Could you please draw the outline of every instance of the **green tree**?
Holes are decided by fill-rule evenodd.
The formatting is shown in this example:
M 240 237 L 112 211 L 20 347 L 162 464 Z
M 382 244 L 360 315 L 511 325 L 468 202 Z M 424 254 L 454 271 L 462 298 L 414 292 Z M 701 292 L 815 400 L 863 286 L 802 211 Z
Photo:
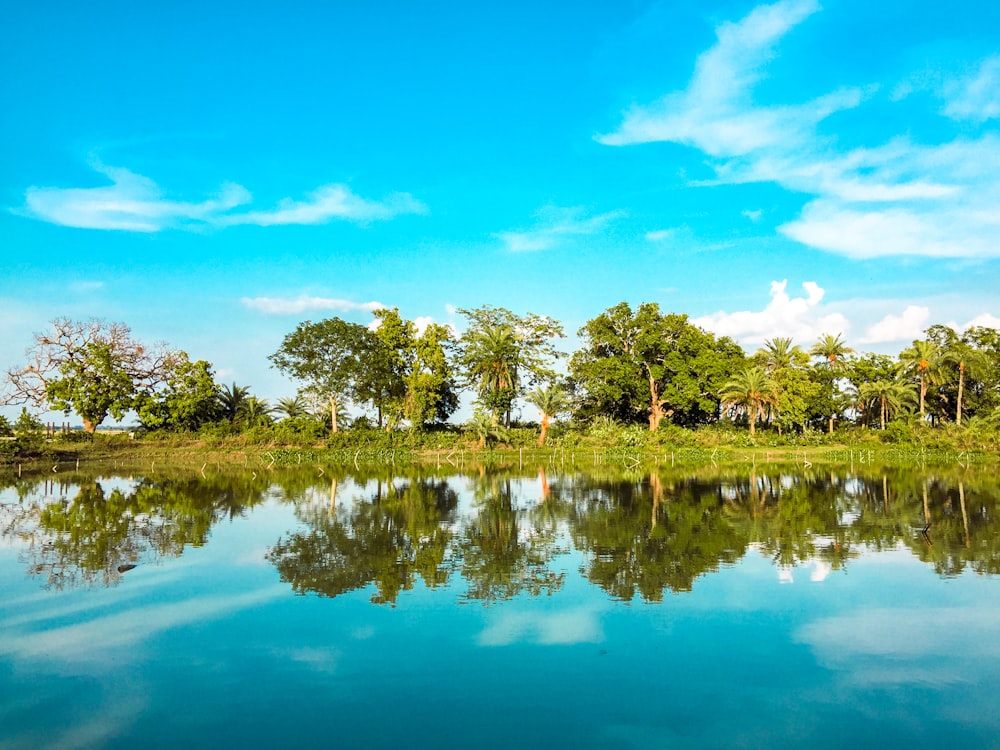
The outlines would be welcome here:
M 917 379 L 919 387 L 919 413 L 922 420 L 925 415 L 925 402 L 929 386 L 939 379 L 941 370 L 941 352 L 939 348 L 934 342 L 925 340 L 914 340 L 912 346 L 902 351 L 899 356 L 899 370 L 901 374 Z
M 485 306 L 471 310 L 459 310 L 468 320 L 468 328 L 458 341 L 457 361 L 466 385 L 476 390 L 478 403 L 509 425 L 513 401 L 525 393 L 526 388 L 553 377 L 552 362 L 561 355 L 555 348 L 552 340 L 564 336 L 562 326 L 550 318 L 529 313 L 521 317 L 503 308 Z
M 929 340 L 935 343 L 940 353 L 940 362 L 941 370 L 936 384 L 943 386 L 950 386 L 952 380 L 957 381 L 954 396 L 956 425 L 961 425 L 967 377 L 976 380 L 989 378 L 990 361 L 986 353 L 975 346 L 968 336 L 961 336 L 949 326 L 935 325 L 925 331 Z M 943 400 L 948 401 L 952 393 L 942 393 Z
M 86 431 L 92 433 L 110 415 L 120 420 L 135 404 L 138 395 L 151 392 L 162 383 L 172 369 L 179 355 L 163 346 L 149 348 L 133 339 L 130 329 L 122 323 L 109 324 L 99 320 L 80 322 L 61 317 L 53 321 L 51 332 L 35 334 L 33 345 L 27 351 L 29 365 L 10 369 L 7 374 L 9 392 L 3 403 L 45 405 L 68 414 L 73 410 L 81 417 Z
M 271 416 L 274 410 L 267 400 L 259 398 L 255 396 L 249 396 L 244 401 L 237 416 L 237 421 L 245 427 L 253 427 L 269 425 L 272 421 Z
M 766 341 L 764 347 L 753 354 L 753 360 L 759 364 L 774 382 L 778 395 L 777 403 L 773 406 L 774 420 L 780 435 L 784 427 L 801 426 L 806 422 L 809 403 L 813 400 L 817 386 L 810 378 L 807 368 L 808 357 L 801 347 L 793 344 L 791 338 L 777 337 Z
M 221 385 L 218 397 L 221 411 L 221 417 L 231 423 L 235 422 L 245 400 L 249 397 L 250 391 L 250 386 L 239 386 L 234 382 L 230 385 Z
M 338 432 L 337 410 L 355 391 L 355 383 L 363 373 L 361 368 L 366 360 L 362 356 L 370 347 L 369 342 L 370 332 L 363 326 L 334 317 L 315 323 L 308 321 L 299 324 L 295 331 L 285 336 L 279 349 L 269 357 L 272 365 L 287 375 L 305 383 L 305 390 L 328 401 L 331 417 L 331 432 Z
M 547 432 L 552 419 L 569 408 L 569 402 L 564 389 L 556 384 L 550 384 L 543 388 L 539 387 L 528 394 L 526 400 L 539 410 L 540 420 L 540 432 L 538 445 L 543 447 Z
M 458 400 L 453 372 L 444 348 L 452 342 L 451 330 L 442 325 L 431 323 L 426 326 L 424 330 L 413 342 L 409 372 L 405 376 L 406 387 L 405 414 L 413 429 L 421 429 L 427 422 L 445 422 L 458 407 Z
M 748 420 L 750 434 L 754 436 L 756 422 L 764 417 L 767 407 L 776 405 L 779 399 L 778 386 L 769 374 L 761 367 L 746 367 L 722 387 L 720 394 L 723 409 L 734 414 L 744 414 Z
M 916 400 L 913 385 L 898 378 L 890 379 L 881 379 L 861 384 L 859 391 L 859 397 L 864 405 L 877 405 L 880 417 L 881 430 L 885 430 L 887 421 L 894 415 L 913 404 Z
M 685 315 L 663 315 L 655 303 L 642 304 L 635 311 L 623 302 L 603 312 L 579 330 L 584 345 L 570 359 L 572 386 L 578 400 L 577 415 L 584 419 L 606 416 L 625 423 L 647 422 L 651 430 L 656 430 L 665 418 L 670 417 L 679 424 L 692 426 L 716 419 L 719 410 L 718 390 L 732 371 L 744 362 L 744 354 L 737 344 L 728 338 L 715 339 L 713 335 L 689 323 Z
M 220 388 L 215 382 L 210 363 L 202 359 L 192 363 L 184 352 L 179 351 L 163 386 L 154 393 L 144 392 L 136 397 L 135 408 L 141 422 L 146 428 L 193 431 L 205 424 L 217 421 L 221 415 Z
M 309 412 L 306 400 L 299 393 L 296 396 L 279 398 L 275 407 L 275 411 L 285 415 L 286 419 L 296 419 L 308 416 Z
M 833 435 L 838 403 L 843 399 L 838 399 L 837 379 L 845 374 L 848 368 L 848 357 L 855 352 L 841 339 L 840 334 L 835 335 L 827 333 L 821 336 L 819 340 L 809 349 L 809 354 L 820 359 L 826 375 L 819 380 L 825 385 L 826 404 L 829 421 L 828 432 Z

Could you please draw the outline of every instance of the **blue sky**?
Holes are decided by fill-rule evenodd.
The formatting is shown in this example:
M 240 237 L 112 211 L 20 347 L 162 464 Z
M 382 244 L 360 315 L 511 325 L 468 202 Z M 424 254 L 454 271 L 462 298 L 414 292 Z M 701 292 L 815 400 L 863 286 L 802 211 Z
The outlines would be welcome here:
M 269 367 L 266 358 L 300 321 L 334 315 L 368 323 L 373 305 L 398 306 L 403 316 L 463 324 L 455 309 L 490 304 L 559 318 L 570 333 L 611 305 L 652 301 L 755 349 L 766 338 L 785 334 L 806 345 L 824 332 L 841 332 L 855 349 L 897 352 L 931 323 L 1000 324 L 1000 5 L 970 0 L 950 14 L 929 3 L 789 0 L 768 5 L 748 2 L 404 3 L 56 3 L 8 3 L 0 36 L 3 112 L 0 121 L 0 367 L 19 364 L 33 334 L 57 316 L 125 321 L 142 341 L 163 341 L 214 363 L 220 380 L 245 384 L 265 398 L 292 395 L 295 386 Z

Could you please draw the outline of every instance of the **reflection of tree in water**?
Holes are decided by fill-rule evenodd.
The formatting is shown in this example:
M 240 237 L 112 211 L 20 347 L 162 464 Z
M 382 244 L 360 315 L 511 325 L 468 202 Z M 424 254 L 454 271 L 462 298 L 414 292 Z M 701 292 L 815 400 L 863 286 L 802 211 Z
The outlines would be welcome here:
M 858 555 L 853 549 L 852 536 L 842 523 L 844 513 L 842 477 L 812 473 L 793 475 L 751 473 L 750 477 L 734 481 L 731 486 L 743 505 L 730 506 L 730 512 L 736 507 L 755 509 L 756 515 L 749 518 L 749 527 L 753 529 L 751 540 L 780 567 L 790 567 L 819 559 L 835 570 L 843 568 L 847 560 Z
M 645 481 L 605 482 L 598 488 L 585 482 L 575 488 L 576 500 L 571 521 L 574 543 L 588 555 L 581 572 L 617 599 L 629 601 L 637 594 L 646 601 L 661 601 L 665 591 L 690 591 L 696 578 L 725 564 L 734 562 L 742 556 L 748 541 L 724 515 L 717 487 L 700 481 L 667 479 L 654 472 Z
M 281 538 L 268 553 L 268 558 L 277 568 L 282 579 L 290 583 L 297 593 L 311 592 L 331 597 L 375 583 L 377 591 L 371 601 L 395 603 L 400 591 L 411 589 L 419 576 L 429 588 L 447 583 L 451 569 L 447 555 L 451 534 L 450 528 L 458 498 L 445 479 L 415 477 L 408 480 L 389 480 L 384 483 L 379 476 L 372 494 L 358 499 L 347 508 L 337 502 L 337 480 L 332 481 L 329 506 L 323 510 L 304 502 L 296 512 L 309 526 L 308 530 L 291 533 Z
M 474 482 L 473 487 L 477 508 L 476 514 L 466 525 L 458 545 L 462 561 L 461 570 L 468 587 L 464 598 L 488 603 L 515 597 L 522 593 L 533 595 L 552 594 L 564 584 L 565 573 L 552 570 L 549 566 L 553 558 L 567 550 L 558 544 L 556 521 L 551 515 L 548 482 L 543 471 L 539 469 L 542 492 L 541 502 L 533 516 L 515 506 L 510 474 L 481 474 Z
M 228 478 L 212 481 L 138 480 L 127 491 L 117 488 L 107 493 L 98 479 L 79 485 L 34 485 L 34 491 L 3 508 L 3 536 L 19 539 L 22 547 L 21 561 L 27 565 L 29 575 L 45 577 L 46 585 L 60 589 L 78 586 L 116 585 L 124 573 L 138 565 L 181 554 L 186 547 L 204 545 L 214 522 L 244 513 L 244 509 L 259 502 L 264 484 Z M 46 499 L 50 492 L 60 494 L 59 500 Z

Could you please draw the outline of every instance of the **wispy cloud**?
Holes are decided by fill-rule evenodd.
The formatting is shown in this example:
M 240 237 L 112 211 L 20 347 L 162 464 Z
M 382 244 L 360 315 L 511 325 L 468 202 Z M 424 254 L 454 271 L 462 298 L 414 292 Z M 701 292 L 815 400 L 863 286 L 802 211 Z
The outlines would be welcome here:
M 835 113 L 858 108 L 881 88 L 875 85 L 845 87 L 801 104 L 761 105 L 752 96 L 782 38 L 820 9 L 816 0 L 786 0 L 757 8 L 740 21 L 719 26 L 717 43 L 699 57 L 686 89 L 672 93 L 652 104 L 630 108 L 616 132 L 597 137 L 602 144 L 621 146 L 665 140 L 694 147 L 708 155 L 717 179 L 704 184 L 768 182 L 812 196 L 798 218 L 779 227 L 780 232 L 804 245 L 854 258 L 904 255 L 975 258 L 1000 257 L 1000 243 L 995 242 L 1000 223 L 995 207 L 1000 201 L 1000 139 L 991 132 L 930 145 L 915 143 L 905 136 L 866 148 L 841 149 L 835 136 L 819 133 L 817 126 Z M 936 87 L 945 101 L 943 115 L 983 123 L 1000 116 L 1000 56 L 985 59 L 967 76 L 918 84 Z M 916 83 L 898 86 L 891 99 L 900 103 Z
M 363 311 L 370 312 L 387 306 L 377 301 L 365 302 L 355 302 L 348 300 L 332 298 L 301 295 L 293 298 L 267 297 L 242 297 L 241 302 L 247 307 L 271 315 L 299 314 L 311 311 L 329 311 L 350 312 Z
M 626 114 L 618 131 L 597 137 L 601 143 L 617 146 L 666 141 L 691 145 L 715 157 L 732 157 L 787 143 L 790 136 L 797 144 L 811 137 L 815 124 L 839 109 L 856 106 L 862 97 L 859 89 L 840 91 L 802 105 L 766 107 L 755 106 L 751 99 L 753 88 L 761 79 L 765 65 L 773 57 L 775 46 L 787 32 L 820 8 L 816 0 L 787 0 L 773 5 L 760 6 L 739 22 L 722 24 L 717 30 L 718 43 L 698 58 L 693 76 L 685 90 L 672 93 L 649 106 L 634 106 Z
M 507 250 L 513 252 L 527 252 L 549 250 L 561 245 L 571 238 L 599 234 L 612 222 L 625 216 L 624 211 L 614 211 L 588 217 L 583 208 L 547 206 L 536 212 L 536 224 L 530 228 L 496 233 L 494 237 L 501 240 Z
M 282 200 L 276 209 L 225 215 L 216 219 L 215 223 L 221 226 L 244 225 L 249 224 L 263 226 L 294 224 L 308 225 L 326 223 L 335 219 L 351 220 L 361 223 L 389 219 L 402 214 L 427 214 L 427 207 L 407 193 L 392 194 L 380 202 L 367 200 L 355 195 L 344 185 L 327 185 L 311 193 L 305 201 Z
M 801 285 L 806 293 L 804 297 L 792 297 L 786 292 L 787 280 L 772 282 L 770 292 L 771 301 L 760 311 L 718 312 L 692 320 L 695 324 L 721 335 L 725 335 L 750 343 L 761 343 L 770 338 L 782 336 L 789 337 L 799 343 L 811 341 L 826 333 L 837 334 L 846 334 L 850 326 L 845 316 L 840 313 L 826 311 L 821 303 L 826 291 L 813 281 L 805 282 Z
M 948 82 L 944 85 L 944 94 L 946 101 L 944 112 L 949 117 L 960 120 L 969 120 L 977 122 L 1000 118 L 1000 55 L 994 55 L 982 61 L 974 72 L 967 76 Z
M 86 188 L 31 187 L 26 191 L 24 207 L 14 211 L 28 217 L 68 227 L 153 233 L 169 229 L 192 230 L 240 225 L 268 226 L 294 224 L 312 225 L 342 220 L 364 223 L 389 219 L 402 214 L 422 214 L 427 212 L 426 206 L 407 193 L 395 193 L 378 202 L 355 195 L 346 185 L 334 184 L 322 186 L 300 201 L 285 198 L 274 209 L 235 211 L 252 203 L 252 194 L 242 186 L 230 183 L 223 184 L 214 196 L 200 202 L 172 201 L 153 180 L 124 168 L 107 166 L 94 159 L 90 166 L 110 180 L 110 185 Z

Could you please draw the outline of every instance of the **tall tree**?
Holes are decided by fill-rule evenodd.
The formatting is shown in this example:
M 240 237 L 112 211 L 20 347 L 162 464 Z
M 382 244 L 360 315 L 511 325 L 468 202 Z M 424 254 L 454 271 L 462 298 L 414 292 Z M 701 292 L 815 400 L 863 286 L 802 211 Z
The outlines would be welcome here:
M 547 317 L 530 313 L 521 316 L 503 308 L 484 306 L 471 310 L 463 309 L 459 311 L 468 319 L 468 328 L 459 340 L 457 361 L 466 385 L 476 390 L 478 402 L 509 426 L 513 402 L 524 394 L 527 388 L 554 376 L 551 364 L 560 354 L 555 348 L 553 340 L 564 336 L 561 324 Z
M 35 335 L 33 344 L 27 351 L 29 365 L 10 369 L 7 374 L 9 389 L 3 403 L 43 405 L 68 413 L 73 410 L 81 417 L 85 430 L 92 433 L 110 415 L 120 420 L 134 406 L 137 395 L 151 392 L 163 382 L 180 355 L 163 345 L 150 348 L 135 340 L 127 325 L 96 320 L 81 322 L 59 317 L 52 322 L 52 331 Z
M 945 386 L 946 381 L 956 380 L 957 391 L 955 394 L 955 419 L 957 426 L 962 423 L 967 378 L 976 380 L 989 378 L 990 362 L 986 352 L 976 347 L 970 334 L 961 335 L 949 326 L 934 325 L 926 330 L 928 340 L 934 342 L 940 353 L 941 373 L 937 383 L 943 387 L 938 390 L 951 390 Z M 943 398 L 947 394 L 939 393 Z
M 725 384 L 720 391 L 723 409 L 735 414 L 742 413 L 746 415 L 748 421 L 750 434 L 754 436 L 756 422 L 764 416 L 767 407 L 777 404 L 779 396 L 777 384 L 762 367 L 746 367 Z
M 842 376 L 846 371 L 848 366 L 848 356 L 854 353 L 853 349 L 847 346 L 839 334 L 833 334 L 825 333 L 809 350 L 809 355 L 821 359 L 826 375 L 823 379 L 827 385 L 826 389 L 828 393 L 829 434 L 833 434 L 836 414 L 837 392 L 836 382 L 838 377 Z
M 939 348 L 934 342 L 926 340 L 914 340 L 912 346 L 902 351 L 899 356 L 899 369 L 902 374 L 915 378 L 919 385 L 919 412 L 922 420 L 925 415 L 925 404 L 927 392 L 930 385 L 937 380 L 940 373 L 941 359 L 941 352 Z
M 792 338 L 776 337 L 765 341 L 765 345 L 753 355 L 753 360 L 759 364 L 774 382 L 778 395 L 777 402 L 771 408 L 773 418 L 780 435 L 784 426 L 802 425 L 806 422 L 808 405 L 813 398 L 816 386 L 809 377 L 807 369 L 808 357 L 801 347 L 793 344 Z
M 726 338 L 716 340 L 713 335 L 689 323 L 685 315 L 662 314 L 655 303 L 642 304 L 635 311 L 624 302 L 606 310 L 578 331 L 585 344 L 571 358 L 570 371 L 579 402 L 578 415 L 584 417 L 607 416 L 628 423 L 644 421 L 655 431 L 668 415 L 678 423 L 692 426 L 716 418 L 719 406 L 718 390 L 730 373 L 744 361 L 743 352 L 736 343 Z
M 301 322 L 294 331 L 285 336 L 279 349 L 269 357 L 272 365 L 286 374 L 305 383 L 305 390 L 328 401 L 331 415 L 331 431 L 338 432 L 337 414 L 339 406 L 351 396 L 362 365 L 359 354 L 365 351 L 370 333 L 364 326 L 334 317 L 314 323 L 310 321 Z

